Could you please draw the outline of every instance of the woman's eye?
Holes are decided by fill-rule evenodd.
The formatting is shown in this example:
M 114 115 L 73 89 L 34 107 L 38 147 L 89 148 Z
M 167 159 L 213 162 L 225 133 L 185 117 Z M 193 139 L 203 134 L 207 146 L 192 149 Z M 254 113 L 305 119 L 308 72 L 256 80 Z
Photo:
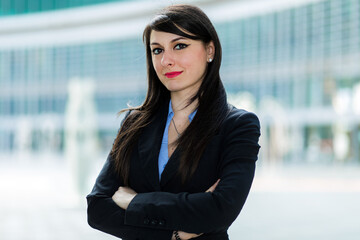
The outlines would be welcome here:
M 177 44 L 175 47 L 176 50 L 180 50 L 185 48 L 189 45 L 185 44 Z
M 156 55 L 160 54 L 162 50 L 160 48 L 156 48 L 152 50 L 153 54 Z

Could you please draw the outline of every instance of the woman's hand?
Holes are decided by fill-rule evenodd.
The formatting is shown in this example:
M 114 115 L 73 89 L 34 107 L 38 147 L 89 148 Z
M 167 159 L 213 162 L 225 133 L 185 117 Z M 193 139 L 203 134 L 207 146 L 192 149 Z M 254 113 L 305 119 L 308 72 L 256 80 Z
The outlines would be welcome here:
M 189 233 L 181 231 L 178 231 L 178 236 L 179 234 L 180 239 L 185 240 L 186 240 L 198 237 L 204 233 L 199 234 Z M 218 184 L 220 181 L 220 179 L 219 179 L 205 192 L 213 192 L 216 188 Z M 175 236 L 173 233 L 172 240 L 176 240 Z
M 135 191 L 128 187 L 122 187 L 120 186 L 117 191 L 116 191 L 112 197 L 113 201 L 120 207 L 125 210 L 126 210 L 128 206 L 132 200 L 137 194 Z
M 201 233 L 202 234 L 187 233 L 182 231 L 178 231 L 178 236 L 179 236 L 181 240 L 186 240 L 195 238 L 200 236 L 201 235 L 203 234 Z M 176 240 L 175 236 L 175 232 L 174 231 L 171 239 L 172 240 Z
M 218 184 L 220 181 L 220 179 L 219 179 L 205 192 L 213 192 L 216 188 Z

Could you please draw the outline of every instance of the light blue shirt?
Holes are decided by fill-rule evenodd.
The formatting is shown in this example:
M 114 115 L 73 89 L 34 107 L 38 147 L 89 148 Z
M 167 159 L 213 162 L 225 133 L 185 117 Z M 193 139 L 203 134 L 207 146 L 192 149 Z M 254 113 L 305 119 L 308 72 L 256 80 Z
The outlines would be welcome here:
M 170 99 L 169 106 L 168 115 L 166 124 L 165 129 L 163 135 L 160 151 L 158 159 L 159 179 L 161 179 L 161 175 L 169 159 L 168 154 L 168 132 L 169 126 L 174 115 L 174 113 L 171 105 L 171 101 Z M 191 113 L 188 117 L 190 122 L 192 121 L 197 111 L 196 109 L 195 111 Z

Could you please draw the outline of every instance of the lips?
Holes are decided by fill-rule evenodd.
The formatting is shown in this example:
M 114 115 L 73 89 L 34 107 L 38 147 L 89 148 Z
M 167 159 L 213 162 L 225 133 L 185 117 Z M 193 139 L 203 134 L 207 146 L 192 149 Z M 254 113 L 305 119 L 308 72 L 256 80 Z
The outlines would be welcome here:
M 182 73 L 182 71 L 173 71 L 175 72 L 171 72 L 165 73 L 165 76 L 168 78 L 174 78 Z

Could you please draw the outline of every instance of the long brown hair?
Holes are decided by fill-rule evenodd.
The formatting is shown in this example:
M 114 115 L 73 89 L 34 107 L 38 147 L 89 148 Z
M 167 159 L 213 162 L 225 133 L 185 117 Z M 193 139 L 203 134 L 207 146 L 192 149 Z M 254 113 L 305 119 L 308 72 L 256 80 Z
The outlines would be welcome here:
M 141 133 L 142 129 L 150 123 L 151 119 L 156 113 L 161 105 L 170 100 L 170 93 L 160 81 L 153 66 L 150 45 L 150 35 L 153 30 L 176 34 L 188 38 L 201 41 L 206 44 L 213 42 L 215 47 L 215 53 L 213 61 L 208 64 L 205 76 L 197 93 L 189 100 L 188 104 L 191 104 L 194 100 L 198 99 L 198 107 L 197 112 L 193 120 L 177 141 L 176 144 L 181 153 L 180 165 L 178 171 L 183 183 L 191 177 L 195 171 L 208 142 L 218 129 L 226 115 L 228 110 L 225 91 L 219 73 L 222 53 L 221 46 L 218 36 L 214 27 L 209 19 L 203 11 L 197 7 L 190 5 L 172 5 L 162 10 L 146 27 L 143 34 L 143 40 L 146 46 L 148 89 L 144 103 L 137 107 L 122 110 L 121 112 L 131 110 L 131 114 L 127 116 L 122 125 L 115 140 L 111 153 L 115 163 L 116 170 L 123 180 L 125 185 L 128 185 L 131 152 Z

